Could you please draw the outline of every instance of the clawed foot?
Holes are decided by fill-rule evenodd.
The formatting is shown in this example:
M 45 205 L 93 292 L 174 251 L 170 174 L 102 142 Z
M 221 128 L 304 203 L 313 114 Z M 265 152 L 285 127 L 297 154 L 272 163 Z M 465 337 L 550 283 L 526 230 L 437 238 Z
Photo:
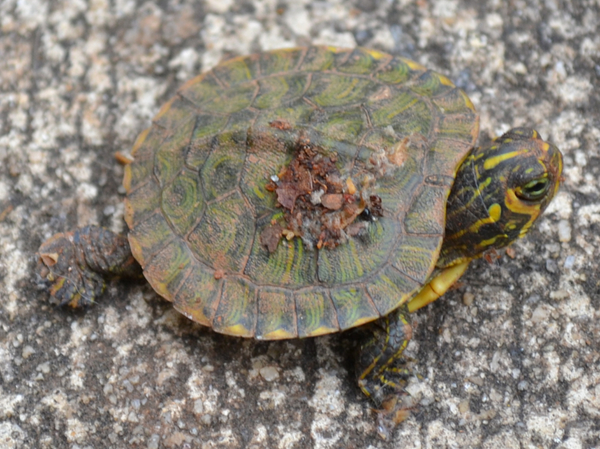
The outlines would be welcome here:
M 356 361 L 356 369 L 358 380 L 358 384 L 364 394 L 376 404 L 378 417 L 378 433 L 382 439 L 388 440 L 395 426 L 402 422 L 410 415 L 410 411 L 415 408 L 414 399 L 404 390 L 410 377 L 414 375 L 411 369 L 414 359 L 402 355 L 413 333 L 413 329 L 407 305 L 404 304 L 388 315 L 378 320 L 366 329 L 366 333 L 359 349 Z
M 118 277 L 138 279 L 142 277 L 142 269 L 133 256 L 126 236 L 114 233 L 106 229 L 96 226 L 88 226 L 72 232 L 57 234 L 42 244 L 38 252 L 39 258 L 39 274 L 50 283 L 50 292 L 62 306 L 67 304 L 73 307 L 83 307 L 91 305 L 104 291 L 107 279 Z
M 90 306 L 96 297 L 102 293 L 105 287 L 105 281 L 99 274 L 86 268 L 85 261 L 81 256 L 73 240 L 73 233 L 62 233 L 54 236 L 42 244 L 39 250 L 38 271 L 41 277 L 48 281 L 50 293 L 58 302 L 59 306 L 68 305 L 74 308 Z
M 381 409 L 373 409 L 377 414 L 377 430 L 379 437 L 388 442 L 395 427 L 409 417 L 412 410 L 416 409 L 416 405 L 414 400 L 411 396 L 404 392 L 402 393 L 394 394 L 387 397 L 381 404 Z

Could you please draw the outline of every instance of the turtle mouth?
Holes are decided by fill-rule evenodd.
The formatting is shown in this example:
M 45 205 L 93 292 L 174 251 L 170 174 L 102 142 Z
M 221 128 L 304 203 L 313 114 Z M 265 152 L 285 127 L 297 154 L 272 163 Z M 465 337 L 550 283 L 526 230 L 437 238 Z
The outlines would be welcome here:
M 301 137 L 296 144 L 295 155 L 289 164 L 283 167 L 277 175 L 273 175 L 265 188 L 277 195 L 277 203 L 283 210 L 282 219 L 275 219 L 261 232 L 261 243 L 271 252 L 275 251 L 280 240 L 284 238 L 290 240 L 295 237 L 299 237 L 309 249 L 333 248 L 345 242 L 351 237 L 361 234 L 371 221 L 383 216 L 383 211 L 380 197 L 374 193 L 374 180 L 366 176 L 361 182 L 356 182 L 349 176 L 343 176 L 336 165 L 337 155 L 333 153 L 326 154 L 324 149 L 314 144 L 307 137 Z

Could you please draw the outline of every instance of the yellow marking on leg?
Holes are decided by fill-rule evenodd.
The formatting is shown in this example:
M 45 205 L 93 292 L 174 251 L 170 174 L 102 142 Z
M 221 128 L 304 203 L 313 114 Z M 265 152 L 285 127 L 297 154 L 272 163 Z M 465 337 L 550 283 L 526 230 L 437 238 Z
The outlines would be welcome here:
M 442 271 L 434 278 L 412 299 L 408 302 L 408 309 L 411 313 L 421 308 L 434 301 L 444 294 L 462 275 L 466 270 L 471 260 L 469 260 L 447 268 Z
M 52 286 L 50 290 L 51 295 L 55 295 L 64 285 L 65 281 L 66 283 L 66 278 L 62 278 L 58 279 Z M 48 280 L 53 281 L 54 281 L 54 277 L 51 272 L 47 278 Z M 50 275 L 51 276 L 53 277 L 51 279 Z
M 384 385 L 394 388 L 395 390 L 399 390 L 403 388 L 403 385 L 398 385 L 397 383 L 387 379 L 384 375 L 380 375 L 382 376 L 379 376 L 379 381 Z M 404 386 L 406 383 L 406 381 L 403 381 Z
M 386 323 L 385 341 L 383 346 L 383 350 L 378 353 L 374 358 L 371 364 L 363 371 L 359 377 L 359 381 L 365 379 L 373 370 L 377 365 L 383 354 L 388 345 L 390 336 L 388 331 L 389 327 L 389 318 L 385 317 L 384 319 Z M 365 388 L 361 384 L 361 390 L 368 396 L 370 396 Z M 407 344 L 405 341 L 404 348 Z
M 81 298 L 81 294 L 77 292 L 69 302 L 68 305 L 73 308 L 77 308 L 80 300 Z

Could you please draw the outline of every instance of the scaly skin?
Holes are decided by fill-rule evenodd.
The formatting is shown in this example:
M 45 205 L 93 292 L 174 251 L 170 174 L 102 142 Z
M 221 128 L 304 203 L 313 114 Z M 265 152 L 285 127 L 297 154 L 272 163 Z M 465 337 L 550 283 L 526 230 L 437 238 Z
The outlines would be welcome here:
M 105 229 L 95 226 L 88 226 L 72 232 L 57 234 L 42 244 L 39 250 L 39 254 L 41 267 L 40 271 L 42 276 L 52 283 L 50 290 L 51 294 L 58 300 L 60 305 L 69 305 L 73 307 L 85 307 L 91 305 L 103 292 L 106 285 L 106 279 L 118 277 L 131 278 L 142 278 L 142 269 L 132 255 L 126 236 L 115 234 Z
M 358 383 L 364 393 L 380 407 L 378 431 L 384 439 L 388 437 L 390 429 L 407 417 L 409 407 L 404 387 L 410 372 L 402 354 L 412 336 L 411 320 L 408 314 L 440 297 L 463 272 L 470 261 L 483 255 L 486 251 L 505 247 L 526 234 L 557 192 L 562 172 L 562 156 L 556 147 L 541 140 L 537 132 L 531 129 L 519 128 L 508 132 L 487 146 L 475 149 L 461 165 L 448 201 L 446 232 L 437 268 L 429 282 L 415 297 L 392 313 L 369 326 L 369 331 L 360 348 L 357 360 Z

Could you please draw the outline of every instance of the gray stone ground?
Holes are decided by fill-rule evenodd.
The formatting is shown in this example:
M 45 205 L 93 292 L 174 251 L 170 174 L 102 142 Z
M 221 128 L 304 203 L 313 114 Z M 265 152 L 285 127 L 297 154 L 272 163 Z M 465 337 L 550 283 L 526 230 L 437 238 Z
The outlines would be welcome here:
M 130 0 L 0 0 L 0 448 L 393 448 L 600 448 L 600 191 L 600 33 L 600 4 L 597 0 L 495 1 L 454 0 L 382 1 L 168 0 L 156 3 Z M 55 232 L 95 222 L 122 231 L 122 169 L 112 158 L 116 150 L 126 151 L 160 106 L 183 81 L 233 55 L 307 43 L 373 47 L 406 56 L 446 74 L 467 91 L 482 114 L 482 138 L 498 135 L 513 125 L 531 124 L 561 148 L 565 156 L 565 184 L 557 199 L 526 240 L 515 245 L 515 257 L 504 257 L 492 264 L 477 260 L 464 278 L 463 285 L 417 315 L 417 336 L 410 348 L 423 379 L 411 382 L 410 391 L 421 402 L 417 410 L 393 435 L 391 443 L 378 439 L 370 408 L 352 381 L 351 338 L 337 337 L 262 344 L 216 335 L 183 319 L 145 285 L 112 284 L 105 299 L 86 313 L 55 309 L 36 285 L 34 254 L 40 242 Z

